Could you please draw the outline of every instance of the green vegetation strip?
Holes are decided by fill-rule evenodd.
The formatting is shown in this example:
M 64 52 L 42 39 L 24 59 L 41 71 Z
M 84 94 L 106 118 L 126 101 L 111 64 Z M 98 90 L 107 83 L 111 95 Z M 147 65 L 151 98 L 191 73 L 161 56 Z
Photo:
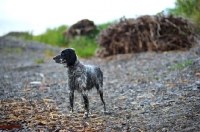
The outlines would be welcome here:
M 97 25 L 97 30 L 95 31 L 94 32 L 92 37 L 82 36 L 73 37 L 67 44 L 65 37 L 62 35 L 63 31 L 67 29 L 68 27 L 64 25 L 61 26 L 57 28 L 51 29 L 47 29 L 46 32 L 40 35 L 35 36 L 31 33 L 28 33 L 24 35 L 23 39 L 28 40 L 45 43 L 54 46 L 63 47 L 67 48 L 67 47 L 75 49 L 77 53 L 80 58 L 86 58 L 94 56 L 96 50 L 98 46 L 96 40 L 96 38 L 100 32 L 106 28 L 114 23 L 115 22 L 108 22 L 110 23 L 100 24 L 102 25 Z M 51 51 L 48 51 L 44 54 L 52 55 Z
M 167 69 L 171 71 L 178 69 L 181 70 L 191 65 L 192 64 L 192 60 L 188 60 L 174 65 L 173 65 L 169 68 Z

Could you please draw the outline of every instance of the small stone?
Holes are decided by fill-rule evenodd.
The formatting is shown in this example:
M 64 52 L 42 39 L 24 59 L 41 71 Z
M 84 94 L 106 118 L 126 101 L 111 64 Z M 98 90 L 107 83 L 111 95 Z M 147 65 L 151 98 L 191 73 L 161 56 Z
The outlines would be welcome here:
M 112 129 L 110 128 L 106 128 L 105 132 L 111 132 Z
M 199 89 L 200 89 L 200 87 L 193 87 L 192 90 L 195 91 Z
M 169 98 L 168 95 L 164 95 L 166 96 L 162 97 L 166 100 Z
M 196 81 L 196 84 L 199 85 L 200 85 L 200 81 Z

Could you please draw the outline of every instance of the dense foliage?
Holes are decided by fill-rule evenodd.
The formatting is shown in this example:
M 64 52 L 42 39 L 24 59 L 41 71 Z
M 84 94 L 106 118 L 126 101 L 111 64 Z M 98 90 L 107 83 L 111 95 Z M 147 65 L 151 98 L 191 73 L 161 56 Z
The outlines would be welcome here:
M 63 25 L 57 28 L 51 29 L 47 29 L 43 34 L 35 36 L 31 34 L 32 33 L 26 35 L 25 37 L 24 35 L 24 39 L 29 40 L 38 41 L 36 42 L 41 42 L 55 46 L 64 46 L 66 42 L 65 43 L 65 39 L 62 35 L 62 33 L 67 27 L 68 26 Z
M 169 9 L 169 12 L 177 16 L 183 16 L 183 17 L 191 19 L 193 21 L 197 28 L 198 32 L 200 32 L 200 0 L 177 0 L 175 4 L 175 8 L 173 9 Z

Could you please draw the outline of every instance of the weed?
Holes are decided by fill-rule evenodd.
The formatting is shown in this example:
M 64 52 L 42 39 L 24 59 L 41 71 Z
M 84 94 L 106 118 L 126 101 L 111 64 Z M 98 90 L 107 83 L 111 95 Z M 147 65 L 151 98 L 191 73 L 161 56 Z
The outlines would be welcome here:
M 97 49 L 97 45 L 95 41 L 95 39 L 84 36 L 78 36 L 80 37 L 76 37 L 70 41 L 69 46 L 70 47 L 75 49 L 77 54 L 80 58 L 87 58 L 93 56 L 94 56 L 95 50 Z
M 21 53 L 22 51 L 22 49 L 20 48 L 15 48 L 13 49 L 15 53 L 16 52 Z
M 20 48 L 12 48 L 4 47 L 3 50 L 7 52 L 13 52 L 11 51 L 21 53 L 22 51 L 22 49 Z
M 38 42 L 42 42 L 53 46 L 66 46 L 66 43 L 65 38 L 62 34 L 63 31 L 67 29 L 67 26 L 63 25 L 61 26 L 60 26 L 57 28 L 51 29 L 47 29 L 46 32 L 40 35 L 35 36 L 31 33 L 27 34 L 23 37 L 25 40 L 30 40 Z
M 99 30 L 100 31 L 101 31 L 107 28 L 113 24 L 115 23 L 115 21 L 113 22 L 109 22 L 102 24 L 101 24 L 97 26 Z
M 158 76 L 154 76 L 154 79 L 157 80 L 160 78 Z
M 52 50 L 47 49 L 46 51 L 45 49 L 45 54 L 47 57 L 51 57 L 55 55 L 55 52 Z
M 44 63 L 44 59 L 39 59 L 35 61 L 36 64 L 40 64 Z
M 11 50 L 11 48 L 5 47 L 2 49 L 7 52 L 10 52 Z
M 190 66 L 192 64 L 192 60 L 188 60 L 174 65 L 173 65 L 169 68 L 167 69 L 170 71 L 177 69 L 181 70 L 185 68 L 186 67 Z

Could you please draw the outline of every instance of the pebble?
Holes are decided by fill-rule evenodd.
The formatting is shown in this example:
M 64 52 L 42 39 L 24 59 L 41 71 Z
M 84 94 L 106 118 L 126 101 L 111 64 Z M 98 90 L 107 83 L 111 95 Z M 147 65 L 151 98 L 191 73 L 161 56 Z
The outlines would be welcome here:
M 104 78 L 104 97 L 109 114 L 107 116 L 101 112 L 103 110 L 103 106 L 99 97 L 95 90 L 89 91 L 90 106 L 93 116 L 88 120 L 81 120 L 78 122 L 79 119 L 70 121 L 71 124 L 80 126 L 82 123 L 95 125 L 96 124 L 89 121 L 98 121 L 95 123 L 102 123 L 103 131 L 109 132 L 112 131 L 122 131 L 129 128 L 132 131 L 174 131 L 191 130 L 196 127 L 195 124 L 200 124 L 200 120 L 198 120 L 200 101 L 200 93 L 199 95 L 200 83 L 199 78 L 192 74 L 190 67 L 183 71 L 181 70 L 168 70 L 168 68 L 188 60 L 188 55 L 192 54 L 197 60 L 200 56 L 195 56 L 191 51 L 183 52 L 175 52 L 167 52 L 167 56 L 162 53 L 140 53 L 131 55 L 131 57 L 122 60 L 118 59 L 113 59 L 108 61 L 95 58 L 85 59 L 80 59 L 86 64 L 94 64 L 100 66 L 103 71 L 104 71 L 106 78 Z M 24 49 L 22 53 L 13 53 L 5 59 L 1 56 L 6 54 L 4 51 L 0 52 L 1 61 L 0 66 L 8 70 L 0 69 L 1 76 L 0 83 L 0 103 L 4 100 L 21 100 L 21 97 L 26 100 L 31 100 L 34 102 L 40 102 L 45 98 L 54 100 L 46 103 L 50 109 L 53 103 L 56 105 L 59 112 L 67 115 L 69 111 L 69 89 L 66 84 L 67 80 L 65 69 L 61 66 L 55 63 L 50 59 L 45 61 L 45 63 L 25 71 L 16 71 L 10 70 L 8 64 L 22 65 L 27 58 L 34 64 L 38 58 L 45 57 L 44 53 L 46 49 L 52 49 L 55 53 L 59 53 L 60 49 L 42 44 L 27 42 L 28 48 L 22 47 L 23 40 L 4 40 L 0 39 L 0 46 L 7 46 L 7 48 L 13 48 L 10 42 L 15 43 L 16 41 L 16 46 Z M 82 114 L 84 105 L 81 102 L 81 95 L 75 92 L 75 112 Z M 38 86 L 43 85 L 48 87 L 48 91 L 40 89 Z M 118 99 L 123 96 L 125 99 Z M 32 54 L 32 49 L 36 53 Z M 40 104 L 37 107 L 44 105 Z M 59 127 L 59 122 L 56 126 Z M 184 125 L 184 128 L 179 127 Z M 58 119 L 61 121 L 62 117 Z M 127 69 L 123 67 L 129 67 Z

